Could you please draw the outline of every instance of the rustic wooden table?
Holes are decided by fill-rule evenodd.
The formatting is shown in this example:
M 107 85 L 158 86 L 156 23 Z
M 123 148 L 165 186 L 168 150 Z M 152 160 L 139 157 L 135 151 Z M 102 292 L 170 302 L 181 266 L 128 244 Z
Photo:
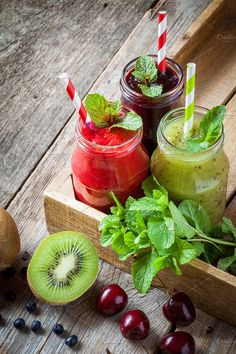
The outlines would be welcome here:
M 43 212 L 42 193 L 57 173 L 65 168 L 71 155 L 75 121 L 72 117 L 73 109 L 57 79 L 59 73 L 66 70 L 72 78 L 83 97 L 92 85 L 94 92 L 104 79 L 108 92 L 119 78 L 121 67 L 109 75 L 109 63 L 115 55 L 124 56 L 125 61 L 141 54 L 155 51 L 155 42 L 149 42 L 149 36 L 155 26 L 155 19 L 151 16 L 158 8 L 168 10 L 169 46 L 173 45 L 176 40 L 202 12 L 211 1 L 207 0 L 169 0 L 165 1 L 119 0 L 76 0 L 31 0 L 2 0 L 0 4 L 1 40 L 0 64 L 1 70 L 1 111 L 0 152 L 1 156 L 0 175 L 1 180 L 0 191 L 1 206 L 7 209 L 15 219 L 20 231 L 22 244 L 22 253 L 27 250 L 31 255 L 39 242 L 47 233 Z M 168 295 L 157 289 L 152 289 L 146 297 L 140 297 L 133 287 L 130 276 L 101 261 L 98 280 L 93 288 L 78 301 L 65 307 L 52 307 L 39 303 L 39 312 L 36 316 L 42 323 L 44 330 L 41 335 L 36 335 L 29 331 L 19 333 L 11 324 L 16 317 L 24 317 L 28 325 L 35 317 L 25 311 L 24 305 L 31 295 L 25 281 L 18 271 L 14 278 L 6 281 L 1 277 L 1 289 L 0 312 L 5 319 L 5 325 L 0 328 L 0 353 L 16 354 L 77 352 L 87 354 L 93 353 L 132 354 L 153 353 L 155 345 L 163 334 L 167 331 L 169 326 L 161 314 L 161 308 Z M 140 343 L 129 342 L 121 337 L 118 327 L 118 317 L 106 319 L 96 313 L 94 306 L 97 290 L 106 282 L 118 282 L 129 292 L 130 307 L 138 307 L 144 310 L 151 319 L 152 331 L 148 339 Z M 236 352 L 235 328 L 220 321 L 198 310 L 196 322 L 187 330 L 196 338 L 198 354 L 231 354 Z M 70 350 L 64 345 L 64 341 L 51 332 L 52 326 L 57 322 L 62 322 L 68 333 L 78 334 L 80 345 L 74 350 Z M 6 289 L 14 289 L 17 293 L 17 301 L 11 304 L 2 299 Z M 17 266 L 18 270 L 26 263 L 20 260 Z

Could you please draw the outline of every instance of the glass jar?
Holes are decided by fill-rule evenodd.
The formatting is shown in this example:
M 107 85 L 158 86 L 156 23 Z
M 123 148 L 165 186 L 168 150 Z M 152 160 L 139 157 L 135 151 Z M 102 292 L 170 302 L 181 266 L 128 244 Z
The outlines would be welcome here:
M 178 147 L 170 142 L 171 138 L 178 139 L 178 133 L 182 138 L 184 119 L 184 108 L 182 107 L 171 111 L 164 116 L 159 126 L 157 133 L 157 137 L 158 147 L 154 152 L 151 159 L 151 172 L 157 179 L 168 191 L 170 199 L 177 203 L 181 202 L 182 200 L 189 199 L 195 200 L 201 204 L 208 212 L 213 223 L 217 222 L 221 217 L 224 211 L 226 203 L 226 196 L 229 165 L 228 159 L 223 150 L 224 136 L 223 130 L 220 138 L 210 147 L 200 152 L 187 151 L 185 147 Z M 207 113 L 207 109 L 200 107 L 195 107 L 194 118 L 195 124 L 199 125 L 202 118 Z M 170 128 L 172 124 L 172 132 Z
M 175 108 L 182 106 L 181 96 L 183 92 L 183 73 L 181 68 L 176 62 L 169 58 L 166 61 L 167 67 L 177 76 L 178 80 L 176 86 L 172 89 L 156 97 L 148 97 L 136 91 L 129 86 L 127 82 L 127 77 L 134 69 L 137 58 L 135 58 L 125 66 L 122 72 L 120 83 L 121 97 L 122 103 L 142 117 L 143 121 L 143 142 L 150 155 L 157 145 L 156 138 L 156 134 L 157 128 L 162 117 L 169 111 Z M 156 61 L 157 63 L 157 55 L 150 55 Z
M 113 191 L 123 204 L 129 196 L 139 197 L 141 194 L 141 184 L 147 175 L 149 168 L 149 158 L 145 148 L 141 143 L 142 135 L 142 129 L 140 129 L 130 136 L 128 140 L 118 145 L 111 146 L 95 144 L 84 137 L 81 132 L 81 119 L 76 128 L 77 146 L 72 156 L 71 163 L 74 189 L 76 198 L 81 201 L 104 212 L 109 212 L 109 209 L 114 203 L 108 192 Z

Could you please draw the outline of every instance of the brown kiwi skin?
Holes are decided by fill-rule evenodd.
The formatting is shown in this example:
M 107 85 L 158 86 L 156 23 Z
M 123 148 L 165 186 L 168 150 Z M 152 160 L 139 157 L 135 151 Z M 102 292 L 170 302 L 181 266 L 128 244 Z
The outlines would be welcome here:
M 0 209 L 0 271 L 5 269 L 10 266 L 15 262 L 19 255 L 20 251 L 20 238 L 18 230 L 15 222 L 12 217 L 5 209 L 1 208 Z M 4 253 L 1 253 L 1 248 L 4 249 Z

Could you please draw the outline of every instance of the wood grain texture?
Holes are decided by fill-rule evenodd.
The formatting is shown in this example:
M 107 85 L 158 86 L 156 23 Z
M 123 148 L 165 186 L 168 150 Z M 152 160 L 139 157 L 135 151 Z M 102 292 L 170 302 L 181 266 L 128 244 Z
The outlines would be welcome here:
M 74 115 L 62 131 L 55 143 L 52 145 L 35 170 L 23 186 L 8 208 L 16 220 L 20 230 L 23 248 L 28 250 L 32 253 L 39 242 L 47 234 L 45 223 L 43 219 L 42 197 L 42 193 L 47 186 L 52 180 L 56 174 L 68 171 L 68 165 L 70 156 L 73 149 L 74 133 L 74 129 L 76 118 Z M 147 13 L 137 27 L 130 36 L 121 51 L 117 53 L 113 62 L 114 76 L 114 80 L 119 77 L 122 66 L 128 59 L 145 52 L 153 52 L 155 49 L 155 41 L 156 35 L 152 28 L 156 25 L 155 19 L 149 21 L 149 13 Z M 171 29 L 169 35 L 171 40 L 171 44 L 175 43 L 176 39 L 187 29 L 189 25 L 201 12 L 210 2 L 210 0 L 202 0 L 197 2 L 192 0 L 187 2 L 174 0 L 166 2 L 164 8 L 168 10 Z M 0 336 L 2 345 L 1 350 L 11 354 L 17 353 L 8 350 L 9 340 L 14 332 L 14 340 L 18 341 L 18 349 L 21 344 L 24 349 L 21 354 L 25 353 L 29 354 L 42 352 L 46 354 L 52 353 L 52 350 L 59 351 L 65 353 L 64 345 L 51 335 L 40 338 L 40 342 L 37 338 L 37 349 L 31 351 L 25 342 L 27 337 L 18 335 L 16 340 L 15 333 L 14 329 L 6 334 L 8 344 L 4 344 L 5 337 Z M 63 308 L 61 314 L 56 308 L 50 308 L 50 311 L 56 310 L 56 316 L 53 318 L 53 312 L 49 312 L 53 319 L 65 321 L 65 325 L 71 330 L 76 325 L 73 321 L 73 315 Z M 86 345 L 86 338 L 90 338 L 89 347 L 85 351 L 81 349 L 81 353 L 101 353 L 103 351 L 95 352 L 96 348 L 93 345 L 93 340 L 101 345 L 106 338 L 103 337 L 96 341 L 96 333 L 94 329 L 85 335 L 84 340 Z M 103 277 L 101 279 L 101 284 L 109 280 L 117 281 L 120 271 L 109 265 L 109 269 L 105 268 Z M 112 354 L 122 353 L 123 354 L 129 354 L 132 352 L 127 351 L 127 341 L 118 337 L 120 339 L 116 341 L 117 349 L 115 343 L 110 349 Z M 200 324 L 196 323 L 194 328 L 202 328 L 202 326 L 214 323 L 217 327 L 222 323 L 205 314 L 200 315 Z M 199 341 L 198 352 L 201 344 L 206 342 L 209 348 L 211 343 L 217 342 L 217 337 L 213 334 L 209 337 L 204 333 L 199 330 L 199 338 L 195 339 Z M 233 340 L 231 336 L 227 337 L 230 332 L 231 327 L 224 324 L 219 328 L 229 341 Z M 119 96 L 118 84 L 111 83 L 110 90 L 111 96 Z M 67 106 L 66 111 L 70 112 L 70 105 L 62 92 L 57 104 L 62 102 Z M 103 82 L 102 77 L 93 89 L 94 91 L 100 87 L 107 87 L 106 92 L 108 92 L 107 81 Z M 99 316 L 96 323 L 96 328 L 99 328 L 104 319 Z M 222 354 L 224 347 L 219 345 L 214 354 Z M 150 305 L 155 306 L 155 296 L 150 298 Z M 22 309 L 25 299 L 19 300 L 19 307 Z M 36 340 L 35 336 L 31 335 L 29 343 Z M 23 283 L 20 288 L 21 293 L 24 291 L 25 284 Z M 135 304 L 137 295 L 133 294 L 133 304 Z M 5 314 L 7 318 L 14 308 L 13 306 L 10 313 L 8 310 Z M 204 354 L 210 354 L 206 345 Z M 145 345 L 142 352 L 139 350 L 142 354 L 147 352 Z M 92 312 L 88 311 L 87 317 L 92 316 Z M 117 276 L 114 278 L 110 277 L 113 272 Z M 135 34 L 136 29 L 139 40 L 137 41 Z M 103 79 L 107 80 L 107 75 L 104 73 Z M 159 298 L 160 291 L 156 290 Z M 158 317 L 158 323 L 162 319 Z M 80 327 L 78 321 L 78 333 Z M 114 336 L 119 335 L 117 331 Z M 87 325 L 91 322 L 88 320 Z M 27 347 L 28 352 L 25 351 Z
M 60 0 L 35 1 L 29 0 L 1 1 L 0 29 L 1 33 L 1 49 L 0 56 L 1 86 L 0 158 L 2 162 L 0 166 L 0 205 L 6 206 L 52 143 L 68 120 L 73 111 L 73 106 L 65 97 L 65 93 L 57 77 L 61 72 L 68 71 L 80 93 L 83 96 L 112 58 L 128 35 L 152 3 L 152 0 L 143 1 L 139 0 L 130 1 L 126 0 L 94 0 L 88 1 Z

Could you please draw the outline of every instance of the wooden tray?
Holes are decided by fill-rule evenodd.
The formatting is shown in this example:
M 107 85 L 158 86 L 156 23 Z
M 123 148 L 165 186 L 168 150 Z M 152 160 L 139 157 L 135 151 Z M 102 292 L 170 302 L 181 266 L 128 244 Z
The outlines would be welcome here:
M 228 202 L 234 197 L 236 186 L 236 161 L 234 162 L 234 153 L 236 149 L 236 141 L 235 137 L 236 127 L 236 22 L 236 2 L 229 0 L 217 0 L 210 5 L 171 50 L 169 55 L 184 67 L 187 62 L 192 61 L 197 62 L 197 95 L 196 100 L 198 104 L 209 108 L 219 104 L 226 104 L 228 109 L 225 125 L 226 139 L 225 149 L 230 161 L 230 172 L 227 198 Z M 181 290 L 189 294 L 197 306 L 199 308 L 218 318 L 230 323 L 236 325 L 236 277 L 231 275 L 197 259 L 182 267 L 183 276 L 175 276 L 171 271 L 163 270 L 153 282 L 153 286 L 164 286 L 171 292 Z M 75 199 L 71 179 L 71 173 L 68 166 L 68 173 L 64 175 L 59 175 L 45 192 L 44 197 L 45 214 L 49 232 L 53 233 L 62 230 L 74 230 L 84 232 L 94 242 L 100 258 L 118 267 L 126 272 L 130 272 L 130 262 L 120 262 L 110 247 L 104 248 L 99 245 L 98 223 L 106 215 L 80 202 Z M 236 203 L 233 199 L 226 211 L 236 224 Z

